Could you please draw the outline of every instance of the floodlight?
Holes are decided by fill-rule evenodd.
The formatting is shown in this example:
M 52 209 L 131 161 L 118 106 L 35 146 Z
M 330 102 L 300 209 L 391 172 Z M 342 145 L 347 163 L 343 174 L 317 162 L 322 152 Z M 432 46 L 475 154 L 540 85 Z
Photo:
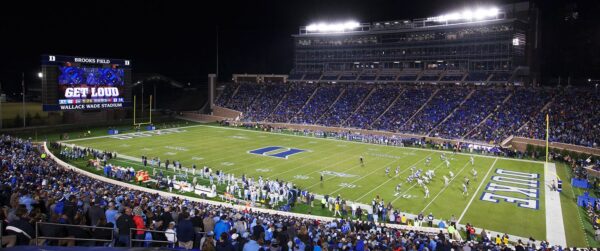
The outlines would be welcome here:
M 325 23 L 320 23 L 312 24 L 306 27 L 306 30 L 312 32 L 340 32 L 348 30 L 352 30 L 357 28 L 361 25 L 357 22 L 353 21 L 347 21 L 349 22 L 341 23 L 333 23 L 329 24 Z

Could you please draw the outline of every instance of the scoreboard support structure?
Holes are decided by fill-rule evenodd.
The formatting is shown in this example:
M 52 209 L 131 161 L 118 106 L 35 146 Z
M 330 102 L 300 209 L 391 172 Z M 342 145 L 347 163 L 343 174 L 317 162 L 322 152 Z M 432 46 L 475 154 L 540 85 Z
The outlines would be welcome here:
M 152 101 L 153 97 L 151 94 L 149 97 L 150 101 L 149 103 L 150 107 L 149 112 L 149 121 L 145 122 L 136 123 L 136 95 L 134 95 L 133 100 L 133 126 L 135 127 L 139 127 L 143 125 L 153 124 L 152 123 Z M 144 116 L 144 114 L 141 115 Z M 143 97 L 142 98 L 143 100 Z

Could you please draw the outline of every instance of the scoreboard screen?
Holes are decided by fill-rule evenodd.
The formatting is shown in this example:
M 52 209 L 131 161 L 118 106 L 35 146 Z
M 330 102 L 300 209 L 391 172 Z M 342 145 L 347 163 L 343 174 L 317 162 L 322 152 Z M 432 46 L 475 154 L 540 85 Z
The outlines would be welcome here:
M 45 111 L 87 110 L 119 109 L 130 106 L 130 101 L 131 69 L 129 60 L 80 57 L 45 55 L 42 58 L 42 66 L 43 76 L 42 85 L 43 93 L 42 98 Z

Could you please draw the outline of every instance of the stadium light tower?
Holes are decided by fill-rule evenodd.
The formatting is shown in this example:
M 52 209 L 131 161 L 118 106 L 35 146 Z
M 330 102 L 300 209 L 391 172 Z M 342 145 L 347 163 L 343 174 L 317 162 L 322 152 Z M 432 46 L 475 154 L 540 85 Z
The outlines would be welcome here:
M 474 20 L 479 21 L 481 20 L 497 18 L 500 13 L 499 9 L 496 7 L 492 7 L 488 8 L 478 8 L 474 10 L 468 8 L 463 10 L 462 12 L 455 12 L 438 16 L 436 17 L 428 18 L 428 21 L 446 22 L 451 21 L 461 21 L 459 20 L 468 21 L 472 21 Z
M 346 21 L 348 22 L 338 23 L 314 23 L 307 26 L 306 29 L 307 31 L 312 32 L 331 33 L 347 31 L 353 30 L 361 26 L 360 25 L 359 23 L 355 21 Z

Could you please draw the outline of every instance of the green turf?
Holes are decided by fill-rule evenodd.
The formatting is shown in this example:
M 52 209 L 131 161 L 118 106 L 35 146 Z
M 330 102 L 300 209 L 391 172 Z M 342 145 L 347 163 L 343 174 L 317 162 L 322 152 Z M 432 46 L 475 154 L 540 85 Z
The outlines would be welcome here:
M 522 208 L 513 203 L 502 202 L 494 203 L 479 200 L 491 176 L 499 168 L 516 171 L 536 173 L 543 179 L 543 165 L 538 162 L 525 162 L 518 160 L 498 159 L 493 169 L 494 158 L 475 155 L 475 166 L 470 166 L 469 156 L 446 154 L 452 157 L 450 169 L 440 159 L 440 152 L 414 148 L 404 148 L 307 137 L 301 137 L 225 127 L 207 126 L 194 126 L 185 128 L 185 132 L 128 139 L 116 139 L 109 137 L 82 139 L 70 142 L 76 144 L 102 150 L 116 151 L 121 156 L 125 155 L 137 158 L 143 155 L 150 157 L 159 156 L 164 164 L 166 159 L 181 161 L 184 166 L 190 166 L 194 163 L 200 167 L 205 165 L 234 174 L 238 177 L 243 174 L 254 177 L 262 176 L 272 179 L 276 178 L 291 181 L 299 187 L 320 194 L 340 195 L 347 200 L 369 204 L 374 197 L 379 196 L 401 211 L 416 214 L 423 211 L 427 214 L 432 212 L 436 218 L 449 219 L 451 215 L 460 216 L 473 197 L 472 202 L 460 223 L 469 223 L 491 230 L 540 239 L 545 239 L 544 191 L 540 186 L 539 210 Z M 406 183 L 412 165 L 424 170 L 435 169 L 436 177 L 428 186 L 430 191 L 430 198 L 424 200 L 424 190 L 413 183 Z M 248 151 L 268 146 L 278 146 L 302 149 L 307 151 L 293 155 L 286 159 L 250 154 Z M 468 196 L 462 195 L 462 183 L 466 175 L 471 179 Z M 448 187 L 444 187 L 442 175 L 449 176 L 450 170 L 457 176 Z M 395 167 L 400 166 L 400 177 L 386 177 L 384 170 L 389 166 L 393 176 Z M 323 184 L 319 180 L 321 171 L 337 172 L 346 176 L 325 175 Z M 394 189 L 398 183 L 403 183 L 401 192 L 397 196 Z M 474 181 L 471 173 L 472 169 L 477 170 L 479 178 Z M 365 156 L 365 167 L 360 165 L 358 156 Z M 430 166 L 425 166 L 425 160 L 428 156 L 432 158 Z M 519 195 L 496 192 L 500 194 L 523 198 Z M 481 189 L 474 194 L 481 183 Z M 309 208 L 301 208 L 305 213 Z M 485 177 L 489 170 L 491 175 Z

